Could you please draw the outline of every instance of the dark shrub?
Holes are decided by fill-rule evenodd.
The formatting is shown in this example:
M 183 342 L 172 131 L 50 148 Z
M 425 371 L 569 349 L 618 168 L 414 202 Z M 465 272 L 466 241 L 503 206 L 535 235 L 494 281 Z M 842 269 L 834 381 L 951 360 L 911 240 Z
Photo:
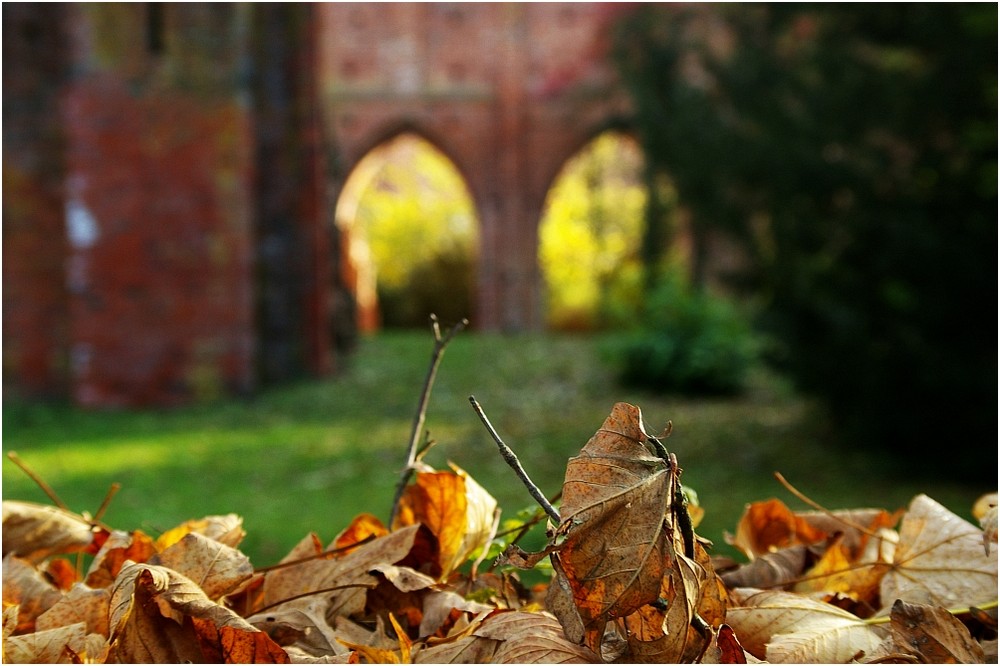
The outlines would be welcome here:
M 613 351 L 620 364 L 622 381 L 626 384 L 650 389 L 659 392 L 707 395 L 737 394 L 743 387 L 748 372 L 757 361 L 759 345 L 747 321 L 731 303 L 704 292 L 692 291 L 680 278 L 671 276 L 652 292 L 648 300 L 640 329 L 616 344 Z

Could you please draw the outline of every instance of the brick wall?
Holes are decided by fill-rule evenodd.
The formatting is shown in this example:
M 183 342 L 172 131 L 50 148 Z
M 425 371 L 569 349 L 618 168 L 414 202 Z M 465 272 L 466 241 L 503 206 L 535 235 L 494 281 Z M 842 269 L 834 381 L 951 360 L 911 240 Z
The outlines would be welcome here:
M 63 19 L 65 8 L 59 4 L 37 5 L 4 2 L 3 7 L 3 290 L 3 390 L 33 396 L 59 396 L 68 386 L 67 343 L 69 306 L 64 280 L 66 253 L 63 193 L 65 137 L 59 113 L 59 92 L 68 72 L 69 57 Z

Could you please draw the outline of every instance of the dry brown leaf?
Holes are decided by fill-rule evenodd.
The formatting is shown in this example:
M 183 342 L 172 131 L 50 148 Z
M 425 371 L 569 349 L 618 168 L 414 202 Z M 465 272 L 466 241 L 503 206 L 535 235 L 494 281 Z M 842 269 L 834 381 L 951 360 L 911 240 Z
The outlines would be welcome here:
M 798 544 L 774 552 L 762 554 L 736 569 L 722 574 L 723 581 L 730 587 L 774 588 L 782 587 L 800 577 L 805 570 L 809 554 L 809 546 Z
M 3 655 L 3 663 L 73 663 L 72 655 L 86 653 L 86 631 L 83 622 L 66 626 L 19 636 L 12 636 L 4 640 Z
M 94 537 L 92 525 L 82 517 L 56 507 L 13 500 L 2 500 L 2 551 L 4 556 L 10 554 L 34 562 L 39 562 L 52 555 L 83 551 L 91 545 Z
M 800 594 L 809 594 L 819 592 L 831 594 L 841 594 L 866 605 L 873 610 L 878 607 L 879 583 L 889 567 L 886 563 L 878 562 L 867 564 L 861 564 L 853 562 L 849 550 L 840 537 L 829 545 L 815 565 L 805 573 L 802 580 L 793 587 L 793 591 Z
M 253 567 L 248 557 L 238 550 L 196 532 L 190 532 L 150 560 L 150 564 L 155 564 L 169 568 L 180 573 L 198 584 L 210 599 L 218 599 L 236 590 L 253 575 Z
M 448 620 L 454 611 L 476 615 L 491 611 L 496 607 L 466 599 L 460 595 L 450 591 L 432 591 L 424 596 L 421 622 L 419 628 L 419 637 L 428 637 L 437 633 Z
M 383 564 L 394 564 L 404 559 L 412 549 L 419 526 L 414 525 L 386 535 L 359 546 L 347 554 L 334 559 L 314 559 L 266 572 L 258 608 L 288 603 L 301 606 L 309 605 L 309 598 L 297 599 L 302 596 L 340 586 L 340 590 L 326 593 L 332 604 L 330 613 L 349 616 L 363 612 L 365 604 L 365 587 L 374 587 L 378 580 L 369 573 L 375 566 Z M 312 554 L 311 542 L 307 536 L 285 560 L 293 561 Z
M 651 454 L 645 445 L 648 439 L 638 407 L 618 402 L 603 425 L 575 458 L 570 459 L 563 488 L 562 521 L 557 534 L 565 539 L 552 558 L 558 575 L 566 576 L 584 632 L 584 642 L 593 652 L 599 652 L 606 622 L 614 618 L 627 616 L 658 599 L 662 579 L 669 574 L 670 530 L 665 518 L 676 490 L 675 473 L 665 460 Z M 575 621 L 567 618 L 565 622 L 574 625 Z
M 583 647 L 567 640 L 558 621 L 549 614 L 518 611 L 496 611 L 458 635 L 438 642 L 418 652 L 415 656 L 416 663 L 601 663 L 597 655 Z
M 2 571 L 2 593 L 4 607 L 19 605 L 16 629 L 18 633 L 34 631 L 36 618 L 54 605 L 62 598 L 63 594 L 41 575 L 35 567 L 27 560 L 8 554 L 3 558 Z
M 242 518 L 235 514 L 209 516 L 199 519 L 186 521 L 180 525 L 161 534 L 156 541 L 156 550 L 161 551 L 176 543 L 189 533 L 197 533 L 236 549 L 245 536 L 245 532 L 242 526 Z
M 37 618 L 36 629 L 41 631 L 84 622 L 87 634 L 100 634 L 106 638 L 109 634 L 108 619 L 108 609 L 111 595 L 109 589 L 105 588 L 94 589 L 84 584 L 78 583 L 56 603 Z
M 207 661 L 232 650 L 243 641 L 251 641 L 256 647 L 262 639 L 257 637 L 238 638 L 235 633 L 226 638 L 220 633 L 223 626 L 245 633 L 259 631 L 232 611 L 211 601 L 193 581 L 170 569 L 156 565 L 129 563 L 123 567 L 113 588 L 109 616 L 112 649 L 115 659 L 121 662 L 146 663 L 174 663 Z M 280 662 L 288 660 L 275 644 L 269 649 L 255 649 L 253 654 Z M 216 632 L 213 641 L 211 632 L 207 632 L 204 623 L 210 623 Z
M 918 495 L 912 501 L 900 525 L 899 538 L 891 568 L 881 581 L 881 601 L 886 610 L 898 599 L 914 603 L 924 603 L 950 608 L 965 607 L 984 604 L 995 600 L 998 583 L 998 563 L 996 550 L 989 555 L 983 554 L 982 531 L 925 495 Z
M 890 615 L 891 621 L 890 628 L 893 640 L 898 650 L 916 656 L 924 663 L 985 663 L 985 655 L 982 647 L 973 639 L 965 625 L 945 609 L 921 604 L 912 604 L 899 600 L 893 606 Z
M 92 588 L 109 587 L 116 579 L 124 563 L 128 561 L 139 563 L 148 561 L 156 552 L 156 548 L 151 538 L 142 532 L 137 530 L 131 533 L 115 530 L 110 533 L 93 560 L 88 570 L 85 580 L 86 584 Z
M 740 605 L 730 608 L 727 614 L 727 621 L 734 630 L 744 648 L 756 657 L 777 663 L 842 663 L 850 660 L 860 652 L 870 653 L 882 640 L 878 633 L 862 620 L 847 612 L 828 604 L 795 594 L 781 591 L 741 590 L 734 591 Z

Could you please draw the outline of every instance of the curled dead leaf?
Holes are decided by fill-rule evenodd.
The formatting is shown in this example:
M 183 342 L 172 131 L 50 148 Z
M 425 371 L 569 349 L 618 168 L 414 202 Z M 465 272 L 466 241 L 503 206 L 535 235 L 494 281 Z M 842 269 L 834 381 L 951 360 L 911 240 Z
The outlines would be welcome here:
M 559 617 L 568 626 L 582 624 L 585 645 L 594 652 L 599 652 L 606 622 L 629 615 L 659 599 L 662 580 L 670 574 L 671 528 L 666 518 L 677 488 L 676 474 L 667 461 L 651 453 L 646 444 L 649 438 L 643 426 L 640 409 L 632 405 L 618 402 L 600 429 L 568 464 L 563 488 L 562 521 L 556 534 L 563 539 L 557 551 L 551 556 L 556 573 L 567 581 L 579 619 Z
M 478 549 L 485 546 L 490 538 L 497 504 L 495 499 L 463 470 L 452 464 L 453 471 L 447 472 L 423 471 L 418 472 L 414 483 L 408 486 L 400 500 L 399 507 L 393 529 L 421 523 L 436 537 L 438 545 L 437 561 L 440 568 L 439 577 L 444 578 L 462 564 Z
M 14 500 L 2 500 L 2 551 L 4 556 L 12 554 L 36 563 L 52 555 L 78 552 L 86 549 L 93 541 L 94 536 L 91 524 L 81 516 L 56 507 Z
M 231 652 L 237 642 L 247 641 L 256 646 L 264 639 L 246 634 L 261 632 L 231 610 L 211 601 L 194 582 L 171 569 L 149 564 L 128 563 L 122 569 L 113 587 L 109 615 L 110 640 L 116 661 L 139 663 L 174 663 L 210 661 Z M 287 663 L 287 658 L 277 645 L 263 649 L 252 648 L 255 655 L 267 655 L 271 663 Z M 225 626 L 233 629 L 236 633 L 220 633 Z

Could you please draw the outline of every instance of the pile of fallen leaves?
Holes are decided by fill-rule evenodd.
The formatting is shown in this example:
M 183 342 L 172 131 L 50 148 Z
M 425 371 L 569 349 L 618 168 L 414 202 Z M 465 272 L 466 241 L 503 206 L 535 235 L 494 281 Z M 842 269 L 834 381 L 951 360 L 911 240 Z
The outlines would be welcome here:
M 917 496 L 905 511 L 861 510 L 793 512 L 777 500 L 750 504 L 730 540 L 749 560 L 742 564 L 710 555 L 711 545 L 696 534 L 696 512 L 686 504 L 676 457 L 644 429 L 638 407 L 620 403 L 578 455 L 569 461 L 556 520 L 550 519 L 546 548 L 529 554 L 510 541 L 496 563 L 488 556 L 500 541 L 496 500 L 461 469 L 436 471 L 421 463 L 395 508 L 393 524 L 387 526 L 372 515 L 357 516 L 329 545 L 307 535 L 279 564 L 256 570 L 238 547 L 244 534 L 239 516 L 213 516 L 185 523 L 153 539 L 140 531 L 123 532 L 59 508 L 13 501 L 3 502 L 3 657 L 5 662 L 447 663 L 640 662 L 996 662 L 997 536 L 996 494 L 982 500 L 977 528 L 926 496 Z M 545 561 L 551 564 L 550 581 L 526 590 L 516 571 Z M 74 563 L 72 553 L 90 554 Z

